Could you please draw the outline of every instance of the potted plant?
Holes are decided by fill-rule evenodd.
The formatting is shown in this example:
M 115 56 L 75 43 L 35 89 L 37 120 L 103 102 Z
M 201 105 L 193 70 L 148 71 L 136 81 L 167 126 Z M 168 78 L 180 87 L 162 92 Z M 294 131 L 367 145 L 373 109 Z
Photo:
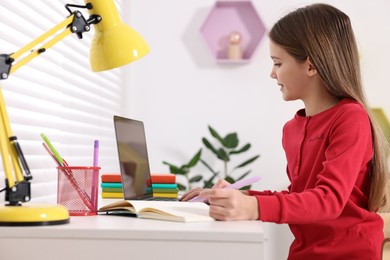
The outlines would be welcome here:
M 178 188 L 181 190 L 188 190 L 193 188 L 193 184 L 203 181 L 203 188 L 211 188 L 215 183 L 216 177 L 222 178 L 231 183 L 235 182 L 244 178 L 251 173 L 251 170 L 244 170 L 249 165 L 258 159 L 261 155 L 256 155 L 244 160 L 240 163 L 232 167 L 230 165 L 232 161 L 232 157 L 235 156 L 240 155 L 248 151 L 251 147 L 250 143 L 240 146 L 239 138 L 237 133 L 230 133 L 223 137 L 213 128 L 210 125 L 208 128 L 211 135 L 214 139 L 212 143 L 210 140 L 205 137 L 202 138 L 202 143 L 204 147 L 211 151 L 216 158 L 222 162 L 222 170 L 219 171 L 214 169 L 211 165 L 202 158 L 202 147 L 189 161 L 189 162 L 179 166 L 163 161 L 164 164 L 169 166 L 171 173 L 184 176 L 187 181 L 187 184 L 178 183 Z M 200 162 L 210 171 L 211 175 L 208 179 L 204 179 L 204 176 L 200 174 L 193 174 L 192 169 Z M 242 188 L 245 189 L 249 188 L 249 186 Z

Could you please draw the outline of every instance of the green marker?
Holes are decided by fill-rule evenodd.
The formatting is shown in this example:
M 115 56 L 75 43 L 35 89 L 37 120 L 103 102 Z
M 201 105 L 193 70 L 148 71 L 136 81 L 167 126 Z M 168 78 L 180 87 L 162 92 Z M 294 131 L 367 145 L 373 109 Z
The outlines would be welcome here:
M 41 133 L 41 136 L 44 141 L 51 151 L 58 162 L 61 166 L 64 166 L 64 162 L 61 156 L 60 155 L 51 143 L 50 141 L 45 134 Z

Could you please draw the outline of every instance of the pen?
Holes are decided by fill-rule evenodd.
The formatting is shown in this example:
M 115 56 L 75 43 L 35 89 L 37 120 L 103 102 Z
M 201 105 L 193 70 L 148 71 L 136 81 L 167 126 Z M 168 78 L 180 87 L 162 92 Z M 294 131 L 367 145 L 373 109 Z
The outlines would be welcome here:
M 62 158 L 52 144 L 45 134 L 41 133 L 41 136 L 44 141 L 49 148 L 55 158 L 60 165 L 60 166 L 64 166 L 64 162 Z
M 97 204 L 98 180 L 98 171 L 94 169 L 93 171 L 92 180 L 91 200 L 92 208 L 93 206 L 94 210 L 97 208 Z M 95 139 L 94 144 L 93 165 L 94 167 L 98 167 L 98 163 L 99 147 L 99 141 Z
M 42 143 L 43 146 L 47 152 L 52 158 L 55 162 L 56 162 L 57 166 L 61 166 L 60 164 L 49 148 L 46 144 L 47 143 Z
M 98 166 L 98 160 L 99 146 L 99 142 L 100 141 L 96 140 L 94 142 L 94 149 L 93 162 L 93 166 L 96 167 Z
M 250 178 L 238 181 L 234 183 L 224 187 L 223 189 L 239 189 L 246 186 L 254 183 L 260 180 L 262 178 L 258 176 L 255 176 Z M 189 200 L 189 202 L 202 202 L 206 199 L 205 198 L 198 196 L 195 197 Z
M 45 143 L 43 145 L 47 152 L 52 156 L 60 167 L 64 167 L 62 170 L 69 182 L 75 189 L 79 196 L 87 207 L 92 211 L 93 211 L 93 207 L 90 200 L 88 196 L 79 186 L 71 171 L 66 168 L 68 166 L 47 137 L 47 136 L 42 133 L 41 136 Z

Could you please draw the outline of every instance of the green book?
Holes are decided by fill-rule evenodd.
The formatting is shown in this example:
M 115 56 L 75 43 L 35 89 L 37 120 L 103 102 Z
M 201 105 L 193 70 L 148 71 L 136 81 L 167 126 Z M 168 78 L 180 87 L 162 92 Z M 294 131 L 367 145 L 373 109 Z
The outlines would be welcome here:
M 102 188 L 102 192 L 115 193 L 115 192 L 120 193 L 124 192 L 123 191 L 122 188 Z
M 173 189 L 165 189 L 157 188 L 153 188 L 153 193 L 169 193 L 176 194 L 180 191 L 177 188 Z

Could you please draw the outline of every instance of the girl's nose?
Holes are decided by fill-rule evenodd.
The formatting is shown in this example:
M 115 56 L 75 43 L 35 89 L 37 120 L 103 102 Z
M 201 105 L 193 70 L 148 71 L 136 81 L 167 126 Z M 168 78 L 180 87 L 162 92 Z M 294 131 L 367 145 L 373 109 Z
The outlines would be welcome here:
M 272 71 L 271 69 L 270 77 L 274 79 L 276 79 L 276 74 L 273 69 Z

